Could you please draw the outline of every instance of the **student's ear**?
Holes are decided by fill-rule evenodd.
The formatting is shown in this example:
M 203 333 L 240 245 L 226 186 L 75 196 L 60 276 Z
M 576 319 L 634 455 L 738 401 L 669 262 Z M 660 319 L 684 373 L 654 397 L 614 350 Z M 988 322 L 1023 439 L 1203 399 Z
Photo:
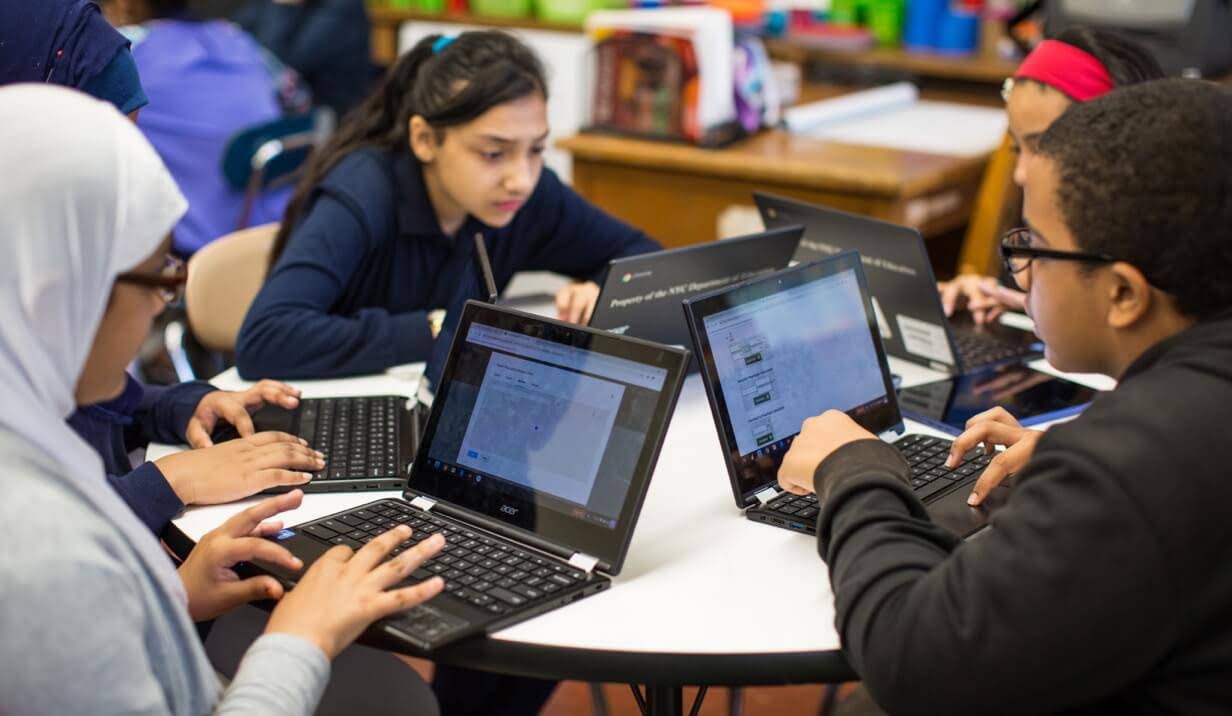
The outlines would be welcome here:
M 1128 263 L 1118 262 L 1110 265 L 1108 287 L 1109 303 L 1108 322 L 1110 327 L 1118 329 L 1126 329 L 1141 321 L 1151 310 L 1154 297 L 1152 286 L 1138 268 Z
M 416 115 L 409 120 L 409 138 L 412 151 L 418 160 L 422 163 L 431 163 L 435 158 L 439 145 L 437 138 L 436 130 L 429 125 L 423 117 Z

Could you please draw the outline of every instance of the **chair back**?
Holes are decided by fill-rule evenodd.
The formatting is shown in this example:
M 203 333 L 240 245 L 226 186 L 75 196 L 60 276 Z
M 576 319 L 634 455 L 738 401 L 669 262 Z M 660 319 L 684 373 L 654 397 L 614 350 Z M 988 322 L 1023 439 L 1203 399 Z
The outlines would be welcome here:
M 266 276 L 270 256 L 279 224 L 273 223 L 234 232 L 208 244 L 189 259 L 185 299 L 189 324 L 198 341 L 207 349 L 233 352 L 241 325 Z

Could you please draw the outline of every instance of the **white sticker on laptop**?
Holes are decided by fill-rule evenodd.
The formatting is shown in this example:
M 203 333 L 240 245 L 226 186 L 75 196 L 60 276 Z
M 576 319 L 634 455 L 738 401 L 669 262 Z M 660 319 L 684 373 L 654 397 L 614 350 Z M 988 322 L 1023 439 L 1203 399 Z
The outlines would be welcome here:
M 941 325 L 921 320 L 897 313 L 896 318 L 905 349 L 914 355 L 949 365 L 954 364 L 946 329 Z
M 876 297 L 871 297 L 873 307 L 881 338 L 886 341 L 893 339 L 893 333 L 887 320 Z

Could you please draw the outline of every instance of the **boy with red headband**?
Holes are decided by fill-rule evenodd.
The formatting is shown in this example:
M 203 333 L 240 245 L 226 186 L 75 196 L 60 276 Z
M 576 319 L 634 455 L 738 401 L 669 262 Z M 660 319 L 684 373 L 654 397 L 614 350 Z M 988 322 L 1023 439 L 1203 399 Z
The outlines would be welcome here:
M 1006 80 L 1004 91 L 1011 142 L 1018 159 L 1014 174 L 1015 184 L 1022 186 L 1024 163 L 1034 151 L 1039 136 L 1070 106 L 1100 97 L 1113 89 L 1164 77 L 1163 70 L 1146 49 L 1114 33 L 1075 26 L 1042 43 L 1025 58 L 1012 78 Z M 939 285 L 947 315 L 965 306 L 977 323 L 992 322 L 1005 310 L 1023 310 L 1023 293 L 1000 284 L 996 278 L 975 274 L 963 274 Z
M 817 528 L 819 553 L 828 564 L 842 649 L 876 700 L 892 714 L 1232 713 L 1232 573 L 1224 569 L 1232 560 L 1232 485 L 1223 456 L 1232 412 L 1232 137 L 1232 88 L 1195 80 L 1161 80 L 1119 90 L 1069 109 L 1039 138 L 1036 154 L 1024 165 L 1026 227 L 1001 244 L 1007 269 L 1026 293 L 1027 312 L 1034 318 L 1050 361 L 1063 370 L 1105 373 L 1121 381 L 1073 421 L 1053 428 L 1027 446 L 1032 454 L 1004 508 L 991 516 L 991 527 L 966 543 L 935 525 L 907 483 L 910 469 L 898 452 L 835 410 L 806 422 L 780 467 L 779 484 L 798 495 L 815 491 L 822 506 Z M 1015 443 L 1014 427 L 989 420 L 982 443 Z

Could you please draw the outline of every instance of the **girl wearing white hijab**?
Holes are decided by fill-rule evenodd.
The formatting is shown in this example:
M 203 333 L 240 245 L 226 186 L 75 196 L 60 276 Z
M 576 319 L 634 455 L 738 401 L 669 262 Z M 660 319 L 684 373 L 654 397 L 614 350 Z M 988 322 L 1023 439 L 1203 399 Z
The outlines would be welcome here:
M 310 714 L 329 676 L 329 661 L 374 620 L 429 599 L 442 589 L 440 580 L 387 591 L 444 545 L 439 535 L 387 562 L 381 560 L 407 536 L 405 528 L 392 530 L 357 552 L 337 547 L 319 560 L 288 595 L 269 577 L 240 580 L 231 567 L 256 557 L 298 568 L 297 560 L 272 541 L 258 538 L 282 527 L 270 517 L 298 505 L 303 494 L 294 492 L 261 502 L 202 539 L 178 573 L 153 537 L 106 483 L 99 456 L 63 422 L 76 404 L 108 399 L 123 387 L 124 370 L 163 304 L 158 291 L 133 276 L 155 277 L 163 263 L 169 230 L 185 212 L 185 202 L 155 153 L 131 123 L 110 106 L 67 89 L 41 85 L 0 87 L 0 163 L 7 171 L 0 192 L 0 378 L 0 464 L 6 496 L 0 502 L 0 691 L 4 713 L 225 713 Z M 208 663 L 193 625 L 255 598 L 282 599 L 225 692 Z

